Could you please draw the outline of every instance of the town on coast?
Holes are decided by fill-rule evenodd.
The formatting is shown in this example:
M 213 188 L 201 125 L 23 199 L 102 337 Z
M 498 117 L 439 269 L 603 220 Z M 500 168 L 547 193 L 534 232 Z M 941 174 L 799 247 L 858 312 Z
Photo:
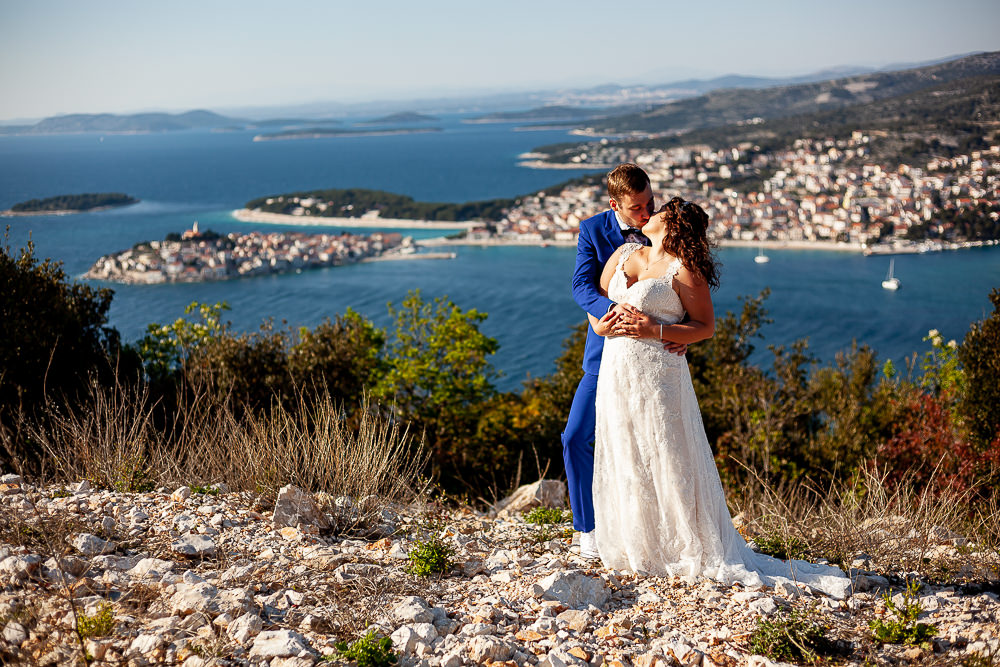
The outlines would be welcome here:
M 655 150 L 626 148 L 603 142 L 581 145 L 580 151 L 564 162 L 547 161 L 543 153 L 531 153 L 522 165 L 530 168 L 589 167 L 602 171 L 622 162 L 637 162 L 648 172 L 658 202 L 677 194 L 706 208 L 711 221 L 709 234 L 719 246 L 839 250 L 872 254 L 920 253 L 997 244 L 995 240 L 951 241 L 955 224 L 945 213 L 984 207 L 994 222 L 1000 210 L 1000 145 L 948 158 L 935 158 L 919 165 L 899 164 L 892 169 L 867 159 L 879 137 L 856 131 L 847 139 L 797 140 L 789 150 L 762 152 L 745 143 L 720 149 L 699 145 Z M 498 221 L 456 222 L 383 219 L 373 210 L 359 217 L 329 217 L 315 214 L 323 205 L 306 199 L 288 215 L 244 209 L 234 212 L 234 218 L 249 222 L 356 227 L 446 229 L 460 232 L 447 237 L 421 240 L 419 245 L 575 245 L 580 222 L 608 207 L 604 186 L 592 179 L 521 197 Z M 749 174 L 763 170 L 770 174 L 756 190 L 736 187 Z M 920 228 L 929 232 L 924 238 L 912 232 Z
M 196 221 L 191 229 L 162 241 L 143 242 L 127 250 L 101 257 L 85 274 L 85 278 L 133 284 L 149 284 L 179 282 L 200 282 L 299 271 L 304 269 L 368 261 L 398 259 L 435 259 L 453 257 L 453 253 L 416 253 L 409 239 L 398 233 L 376 232 L 369 235 L 349 234 L 308 234 L 300 232 L 269 232 L 231 233 L 225 236 L 209 231 L 201 232 Z

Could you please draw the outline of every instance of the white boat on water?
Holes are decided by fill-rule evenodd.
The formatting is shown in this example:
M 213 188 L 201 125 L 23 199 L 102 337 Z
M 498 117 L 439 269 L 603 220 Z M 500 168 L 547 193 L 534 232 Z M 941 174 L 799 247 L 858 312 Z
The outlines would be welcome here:
M 761 264 L 769 262 L 769 257 L 765 255 L 763 250 L 763 246 L 760 246 L 758 254 L 754 258 L 755 263 Z
M 894 259 L 890 259 L 890 264 L 888 274 L 881 284 L 884 289 L 894 290 L 898 290 L 901 286 L 899 279 L 894 277 Z

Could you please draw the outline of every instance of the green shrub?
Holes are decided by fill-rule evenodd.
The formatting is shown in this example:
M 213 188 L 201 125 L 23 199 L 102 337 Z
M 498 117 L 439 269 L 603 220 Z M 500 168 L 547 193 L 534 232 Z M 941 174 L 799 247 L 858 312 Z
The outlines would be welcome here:
M 799 538 L 774 533 L 769 535 L 755 536 L 753 540 L 760 552 L 783 560 L 794 559 L 800 559 L 806 556 L 808 552 L 808 545 Z
M 528 523 L 539 525 L 556 524 L 566 522 L 572 520 L 572 513 L 559 508 L 549 508 L 538 506 L 529 511 L 524 514 L 524 520 Z
M 937 633 L 936 627 L 932 625 L 916 622 L 923 609 L 916 597 L 921 585 L 914 580 L 908 583 L 903 595 L 902 606 L 897 606 L 889 593 L 884 594 L 883 599 L 888 611 L 894 618 L 886 619 L 876 619 L 869 624 L 874 639 L 881 643 L 903 644 L 919 646 L 924 645 Z
M 780 612 L 771 619 L 759 619 L 756 627 L 749 639 L 751 648 L 756 654 L 783 661 L 801 661 L 816 662 L 821 654 L 829 654 L 832 649 L 832 642 L 826 638 L 826 628 L 817 622 L 811 613 L 798 610 L 787 612 Z
M 392 640 L 388 637 L 381 637 L 374 629 L 349 645 L 345 641 L 334 644 L 339 656 L 345 659 L 354 661 L 358 667 L 386 667 L 396 664 L 398 658 L 392 650 Z
M 428 577 L 434 574 L 446 574 L 453 566 L 454 549 L 438 536 L 434 535 L 429 539 L 417 542 L 408 554 L 410 564 L 407 568 L 408 572 L 417 576 Z
M 192 494 L 197 493 L 214 496 L 220 494 L 220 491 L 217 487 L 209 485 L 208 486 L 194 485 L 190 485 L 190 490 Z
M 77 619 L 77 631 L 81 638 L 85 639 L 110 635 L 114 629 L 115 623 L 113 607 L 110 603 L 105 602 L 100 604 L 96 612 L 92 615 L 80 614 Z

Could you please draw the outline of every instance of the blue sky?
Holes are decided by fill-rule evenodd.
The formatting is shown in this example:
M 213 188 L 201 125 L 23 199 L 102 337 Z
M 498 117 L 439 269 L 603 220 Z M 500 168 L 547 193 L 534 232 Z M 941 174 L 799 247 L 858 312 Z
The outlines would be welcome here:
M 880 65 L 922 61 L 975 51 L 1000 50 L 1000 3 L 995 0 L 883 0 L 816 2 L 810 0 L 681 2 L 638 0 L 624 3 L 583 0 L 436 0 L 361 2 L 286 0 L 280 2 L 215 0 L 152 2 L 141 0 L 0 0 L 0 119 L 34 118 L 61 113 L 209 109 L 331 101 L 348 102 L 586 86 L 607 83 L 664 83 L 685 78 L 727 74 L 766 75 L 802 74 L 840 65 Z

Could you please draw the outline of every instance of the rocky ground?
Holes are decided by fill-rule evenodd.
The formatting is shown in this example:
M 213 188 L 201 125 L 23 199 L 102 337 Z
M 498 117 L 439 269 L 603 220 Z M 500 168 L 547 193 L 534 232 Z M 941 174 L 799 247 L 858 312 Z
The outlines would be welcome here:
M 1000 607 L 996 594 L 927 585 L 916 595 L 924 611 L 919 620 L 937 626 L 937 635 L 929 646 L 878 645 L 870 639 L 869 621 L 888 617 L 884 598 L 888 580 L 856 570 L 853 595 L 835 600 L 805 587 L 746 588 L 703 581 L 684 581 L 609 570 L 573 554 L 567 526 L 543 527 L 526 524 L 520 510 L 538 498 L 539 487 L 527 489 L 497 517 L 465 509 L 376 510 L 376 532 L 365 540 L 330 536 L 329 517 L 318 511 L 311 498 L 293 488 L 284 488 L 276 506 L 262 507 L 248 495 L 194 493 L 188 488 L 139 494 L 92 490 L 85 481 L 68 489 L 32 487 L 13 474 L 0 479 L 0 627 L 0 658 L 5 664 L 81 665 L 81 640 L 93 664 L 306 667 L 321 661 L 341 665 L 334 643 L 358 638 L 373 628 L 390 637 L 403 665 L 537 665 L 544 666 L 767 665 L 776 663 L 752 653 L 749 638 L 761 619 L 781 619 L 788 609 L 800 610 L 824 625 L 842 654 L 827 659 L 844 664 L 997 664 Z M 413 545 L 436 535 L 453 550 L 454 569 L 446 576 L 423 578 L 406 572 Z M 355 512 L 354 502 L 341 498 L 336 506 Z M 997 656 L 972 663 L 975 655 Z

